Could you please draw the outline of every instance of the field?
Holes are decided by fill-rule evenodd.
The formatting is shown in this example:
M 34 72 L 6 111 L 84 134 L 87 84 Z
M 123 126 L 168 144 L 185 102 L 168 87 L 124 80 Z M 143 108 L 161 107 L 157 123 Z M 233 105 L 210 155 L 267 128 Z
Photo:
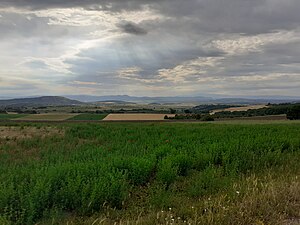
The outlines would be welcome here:
M 63 133 L 63 130 L 59 130 L 51 127 L 42 127 L 44 128 L 38 127 L 26 127 L 26 129 L 23 128 L 25 127 L 18 127 L 0 126 L 0 135 L 1 139 L 5 139 L 6 141 L 10 140 L 14 140 L 14 141 L 23 139 L 34 138 L 43 138 L 47 136 L 50 136 Z
M 246 111 L 250 109 L 259 109 L 267 107 L 266 105 L 248 105 L 250 106 L 236 107 L 228 108 L 224 109 L 214 110 L 210 113 L 212 115 L 218 112 L 223 112 L 221 111 L 230 112 L 239 112 Z
M 28 115 L 20 114 L 0 114 L 0 121 L 4 120 L 8 120 L 20 118 L 27 116 Z
M 72 114 L 54 113 L 47 113 L 45 114 L 33 114 L 23 117 L 15 119 L 13 120 L 30 121 L 61 121 L 69 119 L 79 114 Z
M 281 121 L 281 122 L 285 121 L 288 122 L 287 116 L 284 114 L 282 115 L 275 115 L 261 116 L 243 117 L 225 118 L 215 119 L 218 121 L 251 121 L 260 121 L 264 122 L 271 121 L 277 122 Z
M 106 114 L 86 113 L 77 114 L 73 113 L 44 113 L 40 114 L 32 114 L 28 115 L 22 114 L 0 114 L 0 121 L 6 120 L 23 121 L 67 121 L 65 120 L 74 121 L 95 121 L 102 120 L 108 115 Z
M 106 117 L 103 119 L 106 121 L 148 121 L 146 120 L 154 121 L 158 120 L 156 121 L 164 120 L 165 115 L 167 115 L 169 117 L 176 116 L 172 114 L 144 114 L 140 113 L 138 114 L 110 114 Z
M 151 224 L 298 224 L 300 217 L 300 176 L 300 128 L 299 123 L 289 122 L 260 124 L 202 123 L 141 123 L 61 124 L 54 125 L 27 123 L 18 123 L 14 126 L 3 123 L 0 130 L 0 224 Z
M 68 120 L 77 121 L 95 121 L 102 120 L 108 115 L 106 114 L 91 114 L 85 113 L 87 114 L 81 114 L 77 115 L 74 117 L 68 119 Z

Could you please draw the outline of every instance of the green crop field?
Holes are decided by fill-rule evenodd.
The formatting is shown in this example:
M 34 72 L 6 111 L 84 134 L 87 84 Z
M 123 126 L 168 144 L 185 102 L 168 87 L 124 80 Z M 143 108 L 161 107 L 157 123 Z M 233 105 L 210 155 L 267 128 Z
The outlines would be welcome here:
M 18 124 L 10 132 L 21 132 L 31 129 L 30 139 L 25 135 L 21 138 L 11 138 L 8 133 L 5 139 L 0 137 L 0 224 L 158 224 L 292 224 L 300 220 L 300 123 L 283 122 L 278 124 L 182 123 L 138 123 L 62 124 L 55 125 L 39 124 Z M 42 136 L 41 132 L 49 132 Z
M 22 114 L 0 114 L 0 121 L 3 120 L 8 120 L 20 118 L 27 116 L 28 115 Z
M 79 120 L 83 121 L 88 120 L 93 121 L 102 120 L 108 115 L 106 114 L 78 114 L 80 115 L 76 115 L 76 116 L 69 119 L 69 120 L 76 121 L 81 121 Z
M 78 114 L 64 113 L 47 113 L 43 114 L 33 114 L 25 116 L 25 117 L 17 118 L 14 120 L 29 121 L 62 121 L 67 120 L 77 115 Z

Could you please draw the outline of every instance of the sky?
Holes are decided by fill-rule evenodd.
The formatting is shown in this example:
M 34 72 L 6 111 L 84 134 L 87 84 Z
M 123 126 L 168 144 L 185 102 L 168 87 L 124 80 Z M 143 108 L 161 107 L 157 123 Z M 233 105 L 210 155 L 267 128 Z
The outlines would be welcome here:
M 300 96 L 300 0 L 144 0 L 0 0 L 0 96 L 67 95 L 121 95 L 125 94 L 135 96 L 198 96 L 212 95 L 231 96 Z

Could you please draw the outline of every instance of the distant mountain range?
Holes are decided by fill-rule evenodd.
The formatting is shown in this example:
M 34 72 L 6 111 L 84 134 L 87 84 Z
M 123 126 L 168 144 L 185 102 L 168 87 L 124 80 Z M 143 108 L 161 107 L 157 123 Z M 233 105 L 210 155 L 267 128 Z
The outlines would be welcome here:
M 276 103 L 295 102 L 299 102 L 300 98 L 294 97 L 282 97 L 278 96 L 274 97 L 264 97 L 266 96 L 261 97 L 237 98 L 228 97 L 224 98 L 220 97 L 205 97 L 201 96 L 189 97 L 178 96 L 170 97 L 137 97 L 125 95 L 98 96 L 82 95 L 70 95 L 65 97 L 83 102 L 103 102 L 107 101 L 116 102 L 126 102 L 150 104 L 152 103 L 159 104 L 165 104 L 184 103 L 207 104 L 253 104 Z
M 41 97 L 27 98 L 23 98 L 4 100 L 0 100 L 0 107 L 25 107 L 44 106 L 58 106 L 71 105 L 75 105 L 86 104 L 76 100 L 72 100 L 64 97 L 58 96 L 43 96 Z
M 107 101 L 116 102 L 124 102 L 141 103 L 145 103 L 147 104 L 155 102 L 156 103 L 183 103 L 188 102 L 186 103 L 196 102 L 200 102 L 213 100 L 212 98 L 208 97 L 183 97 L 179 96 L 169 97 L 139 97 L 124 95 L 99 96 L 79 95 L 71 95 L 67 96 L 64 96 L 71 99 L 73 99 L 84 102 L 109 102 Z
M 142 104 L 176 104 L 176 103 L 180 104 L 184 103 L 191 104 L 191 103 L 200 105 L 201 104 L 260 104 L 275 103 L 296 102 L 300 102 L 300 98 L 283 98 L 285 97 L 277 98 L 261 98 L 257 97 L 256 99 L 252 98 L 225 98 L 201 97 L 184 97 L 180 96 L 170 97 L 137 97 L 125 95 L 99 96 L 79 95 L 71 95 L 67 96 L 45 96 L 39 97 L 21 98 L 4 100 L 0 100 L 0 107 L 27 107 L 50 106 L 60 106 L 73 105 L 96 104 L 114 103 L 119 104 L 135 104 L 133 103 Z

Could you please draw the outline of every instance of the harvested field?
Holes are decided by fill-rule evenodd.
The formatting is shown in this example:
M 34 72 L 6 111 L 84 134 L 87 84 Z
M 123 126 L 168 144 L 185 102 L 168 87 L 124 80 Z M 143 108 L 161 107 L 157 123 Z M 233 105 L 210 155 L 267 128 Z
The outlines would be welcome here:
M 250 106 L 238 107 L 234 107 L 225 109 L 221 109 L 213 110 L 210 114 L 212 115 L 216 113 L 225 111 L 230 112 L 235 112 L 246 111 L 252 109 L 259 109 L 264 108 L 269 106 L 263 105 L 248 105 Z
M 167 115 L 169 117 L 173 117 L 176 115 L 172 114 L 110 114 L 105 118 L 102 120 L 107 121 L 160 121 L 164 120 L 165 115 Z
M 30 121 L 61 121 L 66 120 L 78 115 L 79 114 L 54 114 L 50 113 L 52 114 L 39 114 L 29 115 L 25 117 L 15 119 L 15 120 Z
M 24 139 L 36 137 L 44 137 L 57 134 L 61 134 L 64 132 L 61 130 L 57 129 L 53 127 L 45 127 L 41 128 L 33 127 L 13 127 L 1 126 L 0 129 L 0 139 L 13 139 L 15 140 Z

